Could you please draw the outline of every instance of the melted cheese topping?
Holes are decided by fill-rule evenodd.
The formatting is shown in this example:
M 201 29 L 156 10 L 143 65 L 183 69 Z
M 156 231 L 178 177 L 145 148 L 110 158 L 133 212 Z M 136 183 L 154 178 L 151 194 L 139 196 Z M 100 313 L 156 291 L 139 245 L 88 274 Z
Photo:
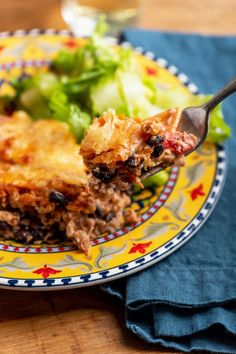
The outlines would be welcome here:
M 24 112 L 18 112 L 12 117 L 0 116 L 0 183 L 11 184 L 22 187 L 39 188 L 50 186 L 53 187 L 53 183 L 70 184 L 76 185 L 87 184 L 88 180 L 88 172 L 79 153 L 79 147 L 69 130 L 66 124 L 53 120 L 44 120 L 32 121 Z

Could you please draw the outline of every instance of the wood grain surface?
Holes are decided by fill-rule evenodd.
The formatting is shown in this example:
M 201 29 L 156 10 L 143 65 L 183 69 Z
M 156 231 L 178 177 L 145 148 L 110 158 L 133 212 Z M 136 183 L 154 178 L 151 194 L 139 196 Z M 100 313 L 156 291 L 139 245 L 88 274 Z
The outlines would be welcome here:
M 178 353 L 174 351 L 168 351 L 157 346 L 147 344 L 126 330 L 124 322 L 124 310 L 121 302 L 103 293 L 98 286 L 65 291 L 45 292 L 20 292 L 5 290 L 0 290 L 0 354 L 52 354 L 57 353 L 64 354 L 103 354 Z M 164 30 L 186 32 L 194 32 L 218 34 L 236 34 L 236 0 L 181 0 L 144 0 L 143 8 L 138 22 L 139 27 Z M 60 1 L 54 0 L 0 0 L 0 10 L 1 16 L 0 31 L 39 27 L 44 28 L 52 27 L 57 29 L 66 27 L 60 14 Z

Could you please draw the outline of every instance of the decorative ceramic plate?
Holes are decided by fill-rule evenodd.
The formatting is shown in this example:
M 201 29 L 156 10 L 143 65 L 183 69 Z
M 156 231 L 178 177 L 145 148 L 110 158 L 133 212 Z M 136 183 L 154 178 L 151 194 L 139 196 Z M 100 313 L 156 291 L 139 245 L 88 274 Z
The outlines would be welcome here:
M 206 143 L 198 150 L 187 157 L 185 168 L 173 167 L 170 172 L 169 180 L 164 187 L 147 189 L 138 194 L 134 194 L 132 207 L 141 215 L 140 221 L 135 225 L 118 230 L 112 234 L 104 235 L 93 241 L 91 260 L 69 243 L 54 245 L 24 245 L 9 241 L 0 241 L 0 287 L 10 287 L 15 289 L 32 290 L 47 290 L 77 287 L 101 283 L 119 278 L 141 270 L 159 261 L 177 249 L 190 239 L 202 225 L 210 214 L 216 204 L 222 190 L 226 172 L 226 154 L 223 146 Z M 82 44 L 85 39 L 76 39 L 67 31 L 45 30 L 47 31 L 32 30 L 22 31 L 0 33 L 0 78 L 1 90 L 5 90 L 9 77 L 21 76 L 24 72 L 31 74 L 40 70 L 46 70 L 54 54 L 62 48 L 73 48 Z M 155 58 L 152 52 L 143 53 L 142 48 L 136 48 L 138 58 L 144 71 L 155 78 L 157 83 L 171 88 L 178 87 L 184 91 L 189 90 L 193 93 L 197 92 L 196 86 L 189 81 L 186 75 L 179 73 L 176 67 L 170 65 L 162 58 Z M 122 46 L 130 46 L 127 42 Z

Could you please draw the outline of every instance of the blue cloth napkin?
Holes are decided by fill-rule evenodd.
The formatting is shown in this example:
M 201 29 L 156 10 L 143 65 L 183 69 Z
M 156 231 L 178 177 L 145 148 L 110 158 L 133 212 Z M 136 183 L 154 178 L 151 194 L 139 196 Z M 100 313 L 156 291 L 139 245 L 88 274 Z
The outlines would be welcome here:
M 236 94 L 225 101 L 223 107 L 226 120 L 232 127 L 232 137 L 228 143 L 229 157 L 229 165 L 228 174 L 224 190 L 219 203 L 206 223 L 191 241 L 167 258 L 148 269 L 124 279 L 111 283 L 105 286 L 106 291 L 123 299 L 126 313 L 126 324 L 129 329 L 148 342 L 154 343 L 188 352 L 195 350 L 205 350 L 221 353 L 236 353 Z M 175 65 L 194 82 L 202 93 L 213 93 L 222 87 L 225 83 L 236 75 L 236 37 L 215 37 L 146 31 L 130 29 L 126 31 L 125 38 L 135 46 L 141 46 L 147 51 L 152 51 L 158 56 L 167 59 L 169 63 Z

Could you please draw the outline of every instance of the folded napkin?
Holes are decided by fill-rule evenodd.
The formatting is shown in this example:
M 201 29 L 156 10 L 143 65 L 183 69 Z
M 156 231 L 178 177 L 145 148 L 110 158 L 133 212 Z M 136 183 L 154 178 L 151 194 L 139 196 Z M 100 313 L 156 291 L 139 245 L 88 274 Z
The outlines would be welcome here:
M 223 193 L 217 206 L 208 220 L 192 240 L 170 256 L 148 269 L 121 280 L 110 283 L 104 287 L 106 291 L 123 299 L 126 313 L 126 324 L 129 329 L 148 342 L 154 343 L 188 352 L 194 350 L 205 350 L 221 353 L 236 353 L 236 93 L 224 103 L 223 108 L 226 120 L 232 126 L 232 138 L 228 141 L 229 165 L 227 178 Z M 236 75 L 236 37 L 231 36 L 225 37 L 178 34 L 136 30 L 131 29 L 126 31 L 125 38 L 135 46 L 142 46 L 145 50 L 154 52 L 158 57 L 162 57 L 185 73 L 198 87 L 201 93 L 213 93 L 222 87 L 225 83 Z

